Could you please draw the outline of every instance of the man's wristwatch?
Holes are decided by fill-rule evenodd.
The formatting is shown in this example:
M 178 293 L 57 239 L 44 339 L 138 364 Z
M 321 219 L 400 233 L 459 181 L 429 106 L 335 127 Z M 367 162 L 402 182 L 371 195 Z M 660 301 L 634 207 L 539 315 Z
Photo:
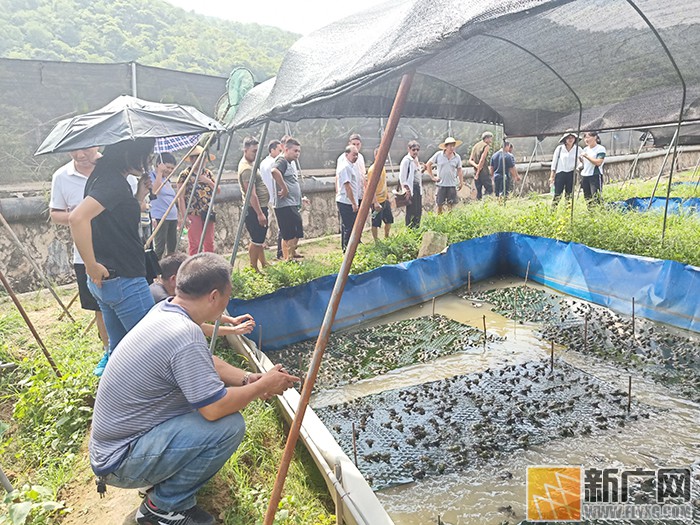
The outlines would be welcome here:
M 241 384 L 241 386 L 245 386 L 249 384 L 250 378 L 252 374 L 251 372 L 246 372 L 242 379 Z

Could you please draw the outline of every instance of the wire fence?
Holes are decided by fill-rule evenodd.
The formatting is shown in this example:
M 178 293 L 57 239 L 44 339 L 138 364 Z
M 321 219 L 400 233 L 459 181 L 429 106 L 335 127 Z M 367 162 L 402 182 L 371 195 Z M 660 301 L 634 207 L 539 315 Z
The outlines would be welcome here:
M 226 78 L 171 70 L 132 63 L 103 64 L 11 59 L 0 58 L 0 108 L 4 124 L 0 129 L 0 158 L 3 168 L 0 172 L 0 185 L 21 187 L 31 182 L 48 182 L 53 172 L 68 160 L 68 155 L 49 155 L 34 157 L 34 151 L 59 120 L 97 109 L 120 95 L 131 94 L 147 100 L 190 105 L 209 115 L 214 115 L 217 102 L 226 91 Z M 347 143 L 348 134 L 358 132 L 363 136 L 363 153 L 367 162 L 371 162 L 382 133 L 382 120 L 375 118 L 305 120 L 293 123 L 271 123 L 269 138 L 279 138 L 290 131 L 302 144 L 301 165 L 306 168 L 332 168 Z M 457 151 L 464 159 L 484 129 L 491 129 L 499 139 L 502 130 L 492 125 L 427 119 L 402 119 L 390 152 L 392 164 L 397 165 L 405 153 L 408 141 L 417 140 L 422 144 L 421 159 L 425 162 L 447 135 L 452 135 L 465 142 Z M 556 138 L 549 138 L 540 143 L 532 137 L 513 140 L 518 161 L 526 161 L 534 154 L 536 160 L 548 160 L 556 144 Z M 638 146 L 640 132 L 603 133 L 602 139 L 611 154 L 635 152 Z M 241 146 L 245 132 L 255 135 L 260 131 L 252 128 L 234 136 L 226 168 L 234 171 L 241 156 Z

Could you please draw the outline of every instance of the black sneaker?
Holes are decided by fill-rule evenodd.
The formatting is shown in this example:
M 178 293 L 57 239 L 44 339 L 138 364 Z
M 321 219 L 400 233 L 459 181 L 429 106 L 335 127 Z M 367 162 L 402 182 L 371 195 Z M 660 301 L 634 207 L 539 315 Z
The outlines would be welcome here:
M 214 517 L 196 505 L 193 507 L 184 511 L 168 512 L 157 508 L 150 500 L 150 498 L 145 498 L 136 513 L 135 517 L 138 524 L 145 525 L 214 525 L 215 521 Z

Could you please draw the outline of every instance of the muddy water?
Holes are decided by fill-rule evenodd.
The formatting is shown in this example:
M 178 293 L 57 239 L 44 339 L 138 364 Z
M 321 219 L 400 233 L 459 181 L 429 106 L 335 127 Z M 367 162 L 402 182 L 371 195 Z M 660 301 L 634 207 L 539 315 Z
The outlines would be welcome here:
M 700 457 L 700 406 L 674 396 L 664 387 L 646 379 L 633 371 L 633 395 L 638 401 L 663 409 L 653 418 L 607 432 L 603 435 L 552 440 L 545 445 L 518 450 L 490 468 L 469 468 L 459 473 L 433 477 L 378 492 L 378 497 L 397 525 L 422 525 L 437 522 L 437 515 L 448 525 L 517 523 L 525 517 L 525 474 L 527 465 L 583 465 L 587 467 L 650 468 L 686 466 Z M 506 339 L 488 345 L 487 350 L 444 357 L 431 363 L 413 366 L 337 389 L 320 392 L 312 398 L 312 406 L 317 407 L 334 404 L 370 394 L 504 365 L 540 359 L 549 355 L 551 346 L 534 335 L 538 324 L 520 324 L 489 311 L 489 305 L 462 299 L 451 294 L 436 299 L 434 312 L 482 329 L 485 314 L 487 331 Z M 622 390 L 627 390 L 628 373 L 592 357 L 555 348 L 558 357 Z M 431 301 L 377 320 L 371 324 L 380 324 L 432 313 L 433 306 Z M 512 278 L 480 285 L 485 289 L 513 285 Z

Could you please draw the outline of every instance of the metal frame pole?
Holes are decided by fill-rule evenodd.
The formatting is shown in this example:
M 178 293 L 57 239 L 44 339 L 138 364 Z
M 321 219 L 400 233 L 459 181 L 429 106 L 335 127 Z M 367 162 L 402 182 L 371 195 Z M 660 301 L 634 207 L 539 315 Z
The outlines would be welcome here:
M 62 376 L 56 364 L 33 325 L 27 314 L 6 278 L 3 272 L 0 269 L 0 280 L 10 296 L 13 302 L 19 311 L 24 320 L 42 351 L 47 359 L 56 376 L 60 378 Z
M 666 153 L 663 160 L 661 167 L 657 176 L 655 185 L 650 198 L 646 212 L 650 209 L 652 203 L 659 185 L 660 180 L 665 168 L 669 156 L 674 145 L 677 141 L 677 135 L 678 131 L 677 129 L 673 136 L 672 140 Z M 671 169 L 673 169 L 673 165 Z
M 678 76 L 682 87 L 682 95 L 676 131 L 676 142 L 673 149 L 673 153 L 669 175 L 669 179 L 667 187 L 666 200 L 663 219 L 661 242 L 664 243 L 667 222 L 669 203 L 673 174 L 673 170 L 676 163 L 678 146 L 687 93 L 686 83 L 682 74 L 677 64 L 665 42 L 655 27 L 639 7 L 631 0 L 626 0 L 643 20 L 653 33 L 659 42 L 670 61 Z
M 312 392 L 342 295 L 369 211 L 372 199 L 363 199 L 350 238 L 344 257 L 335 282 L 309 366 L 308 375 L 300 396 L 299 404 L 295 413 L 264 520 L 264 525 L 272 525 L 281 497 L 284 484 L 299 436 L 301 426 Z M 375 162 L 377 166 L 383 167 L 414 77 L 415 71 L 411 70 L 402 77 L 379 149 Z M 382 169 L 375 169 L 368 183 L 367 194 L 372 196 L 376 190 Z
M 543 65 L 559 79 L 567 88 L 572 94 L 578 103 L 579 109 L 578 123 L 575 146 L 576 147 L 575 156 L 578 160 L 579 143 L 578 145 L 581 130 L 583 105 L 580 98 L 572 87 L 555 69 L 542 59 L 531 51 L 517 43 L 502 37 L 489 34 L 482 34 L 481 36 L 491 38 L 510 44 L 531 56 Z M 570 221 L 573 225 L 574 212 L 575 193 L 574 189 L 576 185 L 576 168 L 574 168 L 574 178 L 572 190 L 571 209 Z
M 251 175 L 247 190 L 244 196 L 242 207 L 231 256 L 230 261 L 231 270 L 233 271 L 241 238 L 243 233 L 243 228 L 245 224 L 245 218 L 248 211 L 251 197 L 257 175 L 262 158 L 264 148 L 262 147 L 266 140 L 269 127 L 269 120 L 263 124 L 261 132 L 258 151 L 255 158 Z M 215 323 L 213 332 L 210 343 L 210 349 L 213 353 L 217 337 L 221 319 L 217 319 Z M 222 168 L 229 150 L 230 140 L 232 135 L 230 135 L 226 145 L 224 156 L 222 159 Z
M 35 261 L 31 256 L 25 246 L 21 242 L 1 212 L 0 215 L 0 221 L 8 232 L 11 238 L 23 254 L 28 260 L 33 268 L 62 309 L 64 314 L 73 322 L 75 322 L 75 320 L 54 289 L 51 283 Z

